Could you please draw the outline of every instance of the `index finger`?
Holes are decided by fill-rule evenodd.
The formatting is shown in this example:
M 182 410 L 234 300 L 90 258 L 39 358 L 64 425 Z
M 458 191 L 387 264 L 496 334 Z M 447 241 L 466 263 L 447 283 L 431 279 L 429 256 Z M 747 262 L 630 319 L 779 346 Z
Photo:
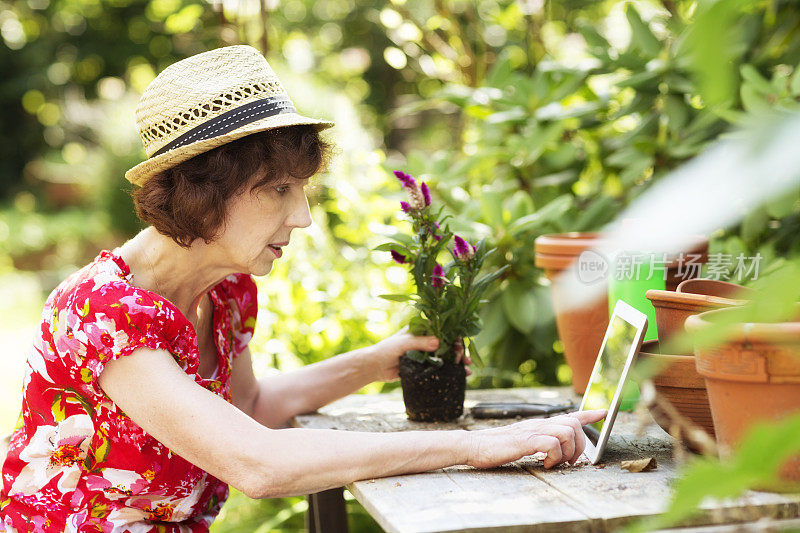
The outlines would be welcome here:
M 588 424 L 596 422 L 605 418 L 608 412 L 607 409 L 598 409 L 596 410 L 578 411 L 568 414 L 576 418 L 577 418 L 582 425 Z

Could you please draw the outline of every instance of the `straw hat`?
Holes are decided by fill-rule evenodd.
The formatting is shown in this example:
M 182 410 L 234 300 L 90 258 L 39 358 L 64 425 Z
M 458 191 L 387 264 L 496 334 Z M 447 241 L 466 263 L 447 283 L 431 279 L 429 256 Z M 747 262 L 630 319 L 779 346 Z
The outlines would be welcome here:
M 332 122 L 305 117 L 298 114 L 285 90 L 262 54 L 252 46 L 236 45 L 216 49 L 195 55 L 168 66 L 147 87 L 140 98 L 136 111 L 137 126 L 148 159 L 127 171 L 124 177 L 134 184 L 141 185 L 152 175 L 226 143 L 253 133 L 283 126 L 310 124 L 321 130 L 333 126 Z

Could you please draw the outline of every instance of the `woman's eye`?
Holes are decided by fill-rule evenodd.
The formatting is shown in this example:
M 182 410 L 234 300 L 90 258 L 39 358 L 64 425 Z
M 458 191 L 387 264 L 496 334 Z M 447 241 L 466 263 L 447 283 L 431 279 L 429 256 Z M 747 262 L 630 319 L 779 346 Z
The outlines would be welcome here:
M 290 186 L 286 185 L 284 185 L 276 187 L 276 191 L 281 195 L 283 195 L 287 193 L 290 189 Z

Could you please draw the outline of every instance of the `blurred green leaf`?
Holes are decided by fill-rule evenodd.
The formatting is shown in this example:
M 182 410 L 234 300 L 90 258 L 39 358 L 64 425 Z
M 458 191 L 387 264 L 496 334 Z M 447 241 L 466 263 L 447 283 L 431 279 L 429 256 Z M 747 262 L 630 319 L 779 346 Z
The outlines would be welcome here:
M 657 57 L 661 51 L 662 45 L 649 28 L 648 24 L 643 21 L 632 3 L 628 3 L 625 7 L 625 14 L 632 31 L 632 42 L 636 44 L 644 54 L 650 57 Z

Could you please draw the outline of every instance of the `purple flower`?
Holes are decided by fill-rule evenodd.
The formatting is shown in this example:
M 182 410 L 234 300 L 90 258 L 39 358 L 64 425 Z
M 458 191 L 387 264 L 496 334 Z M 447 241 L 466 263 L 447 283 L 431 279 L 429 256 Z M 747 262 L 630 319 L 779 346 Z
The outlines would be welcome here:
M 401 171 L 397 170 L 393 173 L 405 188 L 416 188 L 417 186 L 415 179 L 411 176 Z
M 469 261 L 473 257 L 475 249 L 469 243 L 459 236 L 455 235 L 454 237 L 455 247 L 453 252 L 455 257 L 460 260 L 465 261 Z
M 411 211 L 411 207 L 408 202 L 402 201 L 400 203 L 402 211 L 405 213 L 409 213 Z
M 420 187 L 424 200 L 426 206 L 432 205 L 431 204 L 431 198 L 429 189 L 426 183 L 424 182 L 423 182 Z
M 445 282 L 445 274 L 444 270 L 440 264 L 436 264 L 433 270 L 431 282 L 431 287 L 438 288 L 444 286 Z
M 410 202 L 408 204 L 410 210 L 422 210 L 426 205 L 424 196 L 419 186 L 413 177 L 399 170 L 394 172 L 395 176 L 396 176 L 408 193 Z M 409 212 L 404 209 L 405 212 Z
M 405 264 L 407 261 L 406 257 L 395 250 L 390 251 L 392 259 L 396 262 L 400 264 Z

